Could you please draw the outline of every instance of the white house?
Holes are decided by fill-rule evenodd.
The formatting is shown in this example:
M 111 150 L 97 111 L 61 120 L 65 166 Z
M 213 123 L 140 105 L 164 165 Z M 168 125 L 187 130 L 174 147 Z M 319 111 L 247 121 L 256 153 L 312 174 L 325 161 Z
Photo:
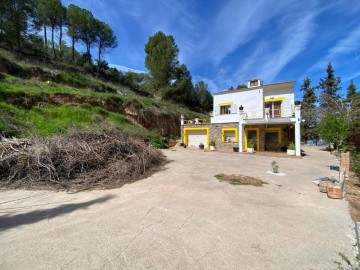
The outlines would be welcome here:
M 249 142 L 253 142 L 255 150 L 260 151 L 284 151 L 290 142 L 295 143 L 297 157 L 301 155 L 300 134 L 300 125 L 301 121 L 300 104 L 295 105 L 294 94 L 294 81 L 264 85 L 260 79 L 249 80 L 247 87 L 238 89 L 221 91 L 214 94 L 213 114 L 210 124 L 200 120 L 192 121 L 182 121 L 182 132 L 183 142 L 189 146 L 196 146 L 201 143 L 207 147 L 211 141 L 215 141 L 217 148 L 226 148 L 239 147 L 239 152 L 244 152 L 247 147 Z

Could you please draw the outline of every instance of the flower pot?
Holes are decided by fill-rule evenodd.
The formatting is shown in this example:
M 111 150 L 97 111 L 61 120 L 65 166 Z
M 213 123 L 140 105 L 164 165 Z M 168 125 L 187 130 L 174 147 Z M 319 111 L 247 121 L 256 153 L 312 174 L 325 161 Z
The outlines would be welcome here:
M 210 150 L 213 151 L 217 150 L 216 149 L 216 147 L 214 146 L 210 146 Z
M 293 150 L 287 149 L 287 155 L 294 156 L 295 154 L 295 150 Z
M 233 152 L 239 152 L 239 147 L 233 147 Z
M 179 145 L 180 147 L 184 147 L 184 143 L 180 143 Z
M 204 145 L 199 145 L 199 149 L 202 150 L 204 150 Z
M 254 153 L 254 148 L 247 148 L 247 152 L 250 153 Z

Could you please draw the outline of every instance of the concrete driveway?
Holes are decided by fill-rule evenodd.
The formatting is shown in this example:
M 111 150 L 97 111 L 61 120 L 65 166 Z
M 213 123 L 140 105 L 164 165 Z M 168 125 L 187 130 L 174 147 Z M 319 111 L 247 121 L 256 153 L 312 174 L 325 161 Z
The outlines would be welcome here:
M 316 148 L 306 148 L 307 156 L 301 159 L 267 157 L 256 155 L 194 151 L 177 148 L 163 152 L 173 161 L 164 170 L 144 180 L 113 190 L 84 192 L 76 194 L 58 193 L 43 191 L 0 191 L 0 269 L 215 269 L 335 269 L 333 262 L 339 251 L 353 257 L 355 240 L 353 233 L 353 223 L 350 218 L 346 201 L 328 199 L 325 194 L 320 193 L 312 182 L 315 178 L 333 174 L 329 169 L 329 165 L 337 164 L 333 156 Z M 213 177 L 217 173 L 250 175 L 268 182 L 264 187 L 236 186 L 220 182 Z M 288 175 L 281 177 L 267 174 L 272 160 L 278 161 L 281 170 Z

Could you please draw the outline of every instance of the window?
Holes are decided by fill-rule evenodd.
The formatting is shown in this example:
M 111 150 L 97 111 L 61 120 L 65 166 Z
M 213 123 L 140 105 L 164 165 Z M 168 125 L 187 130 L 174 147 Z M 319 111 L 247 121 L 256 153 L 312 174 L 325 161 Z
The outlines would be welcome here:
M 238 142 L 238 129 L 236 128 L 223 128 L 222 131 L 222 142 Z
M 252 80 L 254 81 L 250 81 L 250 87 L 254 87 L 258 86 L 258 80 Z
M 231 105 L 223 105 L 225 106 L 220 106 L 220 113 L 221 115 L 226 114 L 231 114 Z
M 281 117 L 281 108 L 282 102 L 280 101 L 277 101 L 273 102 L 265 102 L 265 108 L 270 108 L 270 117 L 272 118 Z

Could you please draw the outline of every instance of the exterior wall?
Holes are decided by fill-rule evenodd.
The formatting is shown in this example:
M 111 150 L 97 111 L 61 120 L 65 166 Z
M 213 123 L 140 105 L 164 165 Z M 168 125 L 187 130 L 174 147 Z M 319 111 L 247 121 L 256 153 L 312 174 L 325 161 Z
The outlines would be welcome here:
M 182 127 L 182 141 L 185 142 L 184 133 L 184 127 L 187 129 L 190 128 L 209 128 L 209 142 L 214 141 L 218 150 L 227 150 L 232 151 L 233 147 L 238 147 L 240 143 L 236 142 L 222 142 L 223 133 L 223 129 L 236 128 L 238 131 L 239 125 L 236 121 L 232 123 L 224 123 L 210 124 L 186 125 Z M 294 137 L 294 134 L 289 134 L 294 132 L 293 125 L 289 124 L 280 124 L 276 125 L 246 125 L 243 130 L 252 129 L 259 129 L 259 151 L 265 151 L 265 137 L 266 129 L 280 129 L 281 141 L 276 151 L 281 151 L 283 147 L 287 147 L 290 142 L 289 137 Z M 243 148 L 246 152 L 247 143 L 245 139 L 243 141 Z
M 288 85 L 286 84 L 282 86 L 269 86 L 265 87 L 264 92 L 264 100 L 270 100 L 274 99 L 275 100 L 280 98 L 284 98 L 282 101 L 282 116 L 284 117 L 288 117 L 292 116 L 294 109 L 294 90 L 293 85 Z
M 263 118 L 263 88 L 253 89 L 249 89 L 245 88 L 238 92 L 224 94 L 218 95 L 214 95 L 214 101 L 213 106 L 214 115 L 211 119 L 211 123 L 225 123 L 238 122 L 239 120 L 238 108 L 240 105 L 245 106 L 247 111 L 255 112 L 256 113 L 249 118 Z M 236 113 L 220 115 L 216 115 L 217 107 L 222 103 L 226 103 L 229 102 L 233 102 L 236 106 Z

